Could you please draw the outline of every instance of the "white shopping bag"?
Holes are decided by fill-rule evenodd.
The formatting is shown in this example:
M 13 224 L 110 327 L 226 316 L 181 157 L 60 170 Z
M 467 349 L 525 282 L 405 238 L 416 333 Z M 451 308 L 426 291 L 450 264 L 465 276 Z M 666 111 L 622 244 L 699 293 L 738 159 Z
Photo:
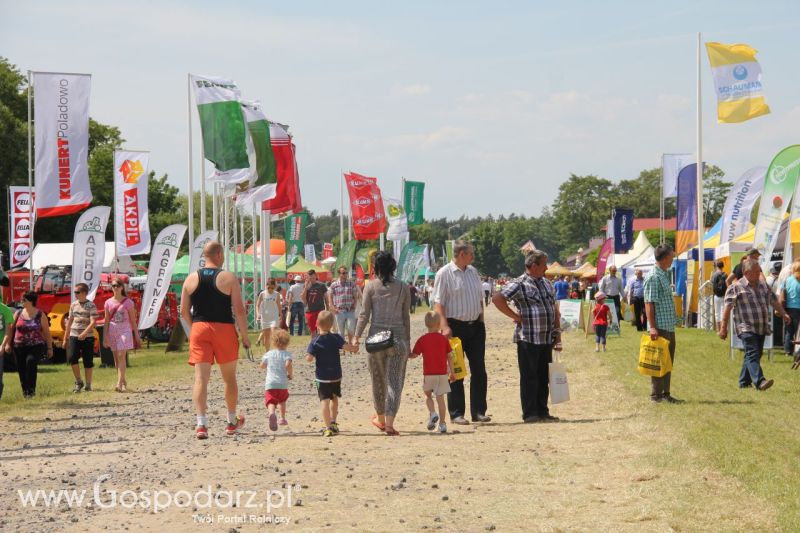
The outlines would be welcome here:
M 570 400 L 567 376 L 565 366 L 560 362 L 558 354 L 554 353 L 554 361 L 549 364 L 549 383 L 551 404 L 556 404 L 565 402 Z

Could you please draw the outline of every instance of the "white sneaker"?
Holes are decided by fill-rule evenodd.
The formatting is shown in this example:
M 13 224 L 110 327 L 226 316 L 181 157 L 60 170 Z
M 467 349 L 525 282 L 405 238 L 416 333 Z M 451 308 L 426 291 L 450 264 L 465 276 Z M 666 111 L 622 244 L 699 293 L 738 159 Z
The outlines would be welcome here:
M 447 428 L 446 423 L 443 422 L 439 424 L 438 429 L 439 433 L 445 433 L 447 432 Z
M 427 429 L 430 431 L 434 430 L 438 421 L 439 421 L 439 417 L 437 413 L 433 412 L 431 413 L 430 413 L 427 425 Z

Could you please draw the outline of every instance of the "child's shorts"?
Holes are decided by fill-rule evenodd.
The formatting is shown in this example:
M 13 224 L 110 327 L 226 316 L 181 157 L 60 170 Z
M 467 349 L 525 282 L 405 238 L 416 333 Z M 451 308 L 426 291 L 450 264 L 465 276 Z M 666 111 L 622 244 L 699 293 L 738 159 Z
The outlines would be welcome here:
M 423 391 L 425 392 L 432 391 L 434 395 L 438 396 L 452 392 L 451 391 L 448 374 L 442 375 L 425 375 L 423 382 Z
M 333 382 L 321 382 L 317 381 L 316 383 L 318 392 L 318 396 L 320 400 L 329 400 L 335 397 L 341 397 L 341 381 Z
M 287 401 L 289 396 L 288 389 L 266 389 L 265 392 L 265 405 L 278 405 Z

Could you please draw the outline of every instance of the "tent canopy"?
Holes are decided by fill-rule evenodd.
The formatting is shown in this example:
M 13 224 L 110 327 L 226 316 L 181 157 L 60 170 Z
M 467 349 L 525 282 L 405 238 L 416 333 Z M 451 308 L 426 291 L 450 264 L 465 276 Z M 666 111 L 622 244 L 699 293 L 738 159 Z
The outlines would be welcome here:
M 614 265 L 620 267 L 625 265 L 648 251 L 654 249 L 653 247 L 647 238 L 644 231 L 640 231 L 631 249 L 626 254 L 613 254 L 612 259 L 609 263 L 609 265 Z
M 30 258 L 23 264 L 24 268 L 31 269 L 31 260 L 34 270 L 50 265 L 61 266 L 71 266 L 73 258 L 73 243 L 37 243 Z M 104 252 L 103 272 L 118 272 L 128 274 L 133 274 L 137 271 L 131 257 L 127 256 L 117 257 L 115 242 L 106 242 Z
M 545 273 L 546 275 L 551 276 L 571 275 L 572 271 L 568 269 L 561 265 L 557 262 L 553 262 L 547 269 Z
M 324 281 L 329 279 L 330 273 L 327 269 L 313 263 L 306 261 L 302 256 L 298 256 L 297 262 L 289 267 L 287 271 L 285 257 L 286 256 L 282 256 L 272 264 L 271 271 L 271 275 L 296 274 L 306 274 L 309 270 L 313 269 L 317 272 L 319 280 Z

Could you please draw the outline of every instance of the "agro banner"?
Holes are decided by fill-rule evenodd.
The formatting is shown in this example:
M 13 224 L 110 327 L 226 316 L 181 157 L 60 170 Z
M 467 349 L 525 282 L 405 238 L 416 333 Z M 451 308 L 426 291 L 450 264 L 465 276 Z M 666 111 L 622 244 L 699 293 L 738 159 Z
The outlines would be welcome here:
M 697 244 L 697 190 L 696 163 L 684 167 L 681 171 L 678 178 L 677 214 L 676 235 L 676 255 L 679 255 L 693 246 Z
M 412 283 L 415 279 L 419 268 L 425 259 L 426 249 L 425 245 L 419 245 L 414 241 L 410 241 L 401 251 L 397 269 L 397 276 L 399 280 L 405 283 Z
M 188 273 L 191 273 L 205 267 L 205 258 L 203 255 L 203 250 L 206 244 L 210 242 L 218 239 L 219 232 L 215 230 L 209 230 L 196 237 L 191 249 Z
M 385 230 L 386 223 L 383 211 L 383 203 L 380 190 L 378 187 L 376 178 L 363 176 L 355 173 L 347 173 L 345 177 L 351 205 L 353 231 L 356 239 L 361 240 L 370 240 L 377 239 Z
M 240 103 L 240 90 L 234 81 L 219 77 L 192 75 L 190 77 L 200 120 L 204 152 L 204 157 L 213 163 L 217 170 L 225 172 L 235 169 L 250 169 L 250 163 L 247 150 L 246 125 Z
M 308 213 L 299 213 L 291 215 L 284 219 L 284 225 L 286 249 L 285 253 L 286 257 L 286 268 L 292 266 L 299 258 L 300 251 L 303 247 L 305 243 L 305 230 L 307 223 Z
M 333 243 L 329 243 L 325 242 L 327 243 L 323 243 L 323 260 L 327 259 L 333 256 Z
M 388 229 L 386 235 L 386 239 L 391 241 L 406 240 L 409 236 L 407 217 L 401 201 L 393 198 L 384 198 L 383 203 L 388 221 Z
M 338 272 L 338 269 L 343 266 L 348 269 L 348 272 L 352 270 L 355 257 L 356 249 L 358 244 L 358 240 L 350 240 L 341 248 L 334 265 L 333 272 Z
M 92 201 L 87 163 L 89 134 L 89 100 L 92 76 L 79 74 L 33 73 L 35 137 L 35 181 L 37 218 L 73 214 L 86 208 Z
M 776 155 L 770 164 L 767 172 L 755 228 L 754 246 L 761 254 L 759 261 L 763 270 L 770 258 L 776 244 L 782 220 L 794 193 L 800 173 L 800 145 L 793 145 L 784 149 Z
M 168 290 L 170 281 L 181 243 L 188 226 L 181 224 L 175 224 L 166 227 L 157 235 L 150 258 L 147 279 L 142 299 L 138 330 L 146 330 L 153 326 L 157 320 L 161 306 Z
M 10 262 L 10 268 L 15 268 L 25 263 L 31 254 L 31 241 L 35 210 L 33 199 L 36 195 L 26 186 L 10 186 L 9 190 L 10 222 L 9 230 Z
M 148 174 L 149 152 L 135 151 L 115 151 L 114 155 L 115 237 L 117 256 L 129 256 L 150 253 L 151 239 L 149 224 L 148 197 Z
M 597 263 L 597 282 L 604 277 L 605 271 L 609 258 L 613 252 L 613 239 L 607 239 L 602 246 L 599 253 Z
M 622 209 L 616 208 L 613 213 L 614 243 L 614 254 L 622 254 L 627 252 L 633 247 L 633 222 L 634 214 L 632 209 Z
M 662 154 L 662 174 L 664 198 L 677 197 L 677 188 L 678 176 L 681 170 L 686 166 L 696 161 L 696 157 L 693 154 L 687 153 Z
M 277 183 L 275 196 L 262 202 L 262 209 L 274 215 L 299 211 L 302 207 L 299 183 L 299 174 L 296 161 L 296 149 L 291 136 L 288 132 L 288 127 L 274 122 L 270 122 L 270 142 L 275 162 Z
M 718 123 L 737 123 L 770 113 L 770 109 L 766 103 L 762 81 L 762 73 L 760 65 L 755 58 L 757 50 L 745 44 L 738 44 L 728 45 L 715 42 L 707 42 L 706 46 L 716 90 L 718 103 Z
M 720 243 L 728 242 L 748 231 L 752 210 L 756 201 L 763 191 L 767 166 L 758 166 L 747 170 L 739 179 L 732 188 L 724 205 L 720 235 Z
M 304 254 L 306 262 L 315 263 L 316 261 L 316 255 L 315 248 L 313 244 L 304 244 Z
M 425 183 L 414 181 L 404 181 L 404 206 L 406 213 L 408 226 L 414 226 L 424 223 L 423 212 L 423 204 Z
M 89 287 L 88 299 L 93 300 L 100 282 L 100 278 L 105 257 L 105 235 L 107 223 L 112 209 L 106 206 L 98 206 L 86 210 L 77 221 L 74 232 L 72 271 L 72 284 L 73 292 L 71 300 L 75 301 L 74 288 L 79 283 L 86 283 Z

